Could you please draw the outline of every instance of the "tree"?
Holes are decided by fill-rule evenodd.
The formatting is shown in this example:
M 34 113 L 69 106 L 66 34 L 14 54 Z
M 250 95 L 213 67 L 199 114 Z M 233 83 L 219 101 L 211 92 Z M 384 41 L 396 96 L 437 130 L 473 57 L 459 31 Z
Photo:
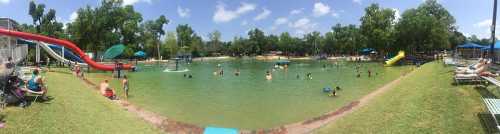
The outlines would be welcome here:
M 430 51 L 438 49 L 447 49 L 456 44 L 449 45 L 451 41 L 457 43 L 461 41 L 452 41 L 454 40 L 461 40 L 460 34 L 455 34 L 456 29 L 454 17 L 441 5 L 435 0 L 427 0 L 416 9 L 409 9 L 404 12 L 400 21 L 396 26 L 398 46 L 404 49 L 412 51 Z M 451 37 L 456 36 L 458 37 Z
M 45 5 L 43 4 L 39 4 L 37 5 L 34 1 L 30 1 L 29 8 L 29 14 L 32 18 L 33 22 L 34 27 L 35 26 L 37 34 L 38 33 L 40 33 L 40 29 L 39 25 L 41 24 L 41 20 L 45 9 Z
M 320 50 L 319 49 L 323 46 L 322 43 L 323 38 L 319 32 L 315 31 L 310 33 L 309 33 L 304 36 L 304 39 L 306 44 L 307 45 L 303 46 L 303 51 L 309 54 L 310 55 L 315 55 L 319 54 Z
M 282 51 L 288 56 L 292 49 L 293 41 L 293 39 L 288 32 L 285 32 L 281 33 L 281 34 L 279 38 L 278 46 L 280 51 Z
M 278 48 L 279 37 L 275 35 L 270 34 L 272 35 L 267 36 L 266 39 L 265 43 L 267 43 L 263 46 L 263 50 L 267 52 L 271 51 L 275 51 L 279 49 Z
M 167 32 L 167 34 L 164 43 L 165 48 L 163 52 L 164 56 L 173 57 L 175 57 L 179 49 L 178 44 L 177 46 L 177 41 L 176 37 L 175 32 Z
M 208 52 L 215 53 L 221 52 L 221 46 L 222 42 L 220 41 L 221 37 L 221 33 L 218 31 L 216 30 L 211 33 L 210 32 L 208 36 L 210 40 L 208 44 L 209 46 L 207 50 Z
M 154 20 L 146 21 L 144 25 L 143 26 L 146 34 L 153 38 L 152 42 L 149 42 L 155 44 L 157 52 L 156 54 L 158 59 L 161 59 L 160 48 L 160 37 L 165 34 L 165 31 L 163 30 L 163 26 L 169 23 L 169 20 L 163 15 L 161 15 L 158 19 Z
M 393 41 L 392 35 L 394 23 L 395 16 L 394 10 L 387 8 L 382 8 L 377 4 L 372 4 L 365 9 L 365 15 L 361 19 L 361 31 L 371 45 L 367 47 L 373 47 L 380 52 L 387 50 Z
M 194 35 L 195 35 L 193 30 L 192 29 L 188 24 L 183 24 L 185 25 L 179 25 L 176 27 L 177 37 L 177 43 L 179 47 L 180 47 L 183 52 L 185 52 L 188 50 L 193 50 L 189 47 L 194 44 L 192 43 Z M 191 52 L 193 51 L 188 51 Z
M 244 38 L 240 37 L 234 37 L 234 38 L 231 44 L 230 49 L 231 51 L 233 56 L 241 56 L 245 54 L 245 48 L 244 50 L 245 45 L 245 41 L 246 42 Z
M 250 49 L 250 53 L 253 54 L 257 54 L 259 55 L 263 53 L 263 49 L 262 51 L 263 46 L 265 43 L 265 36 L 264 32 L 263 32 L 257 28 L 256 28 L 254 29 L 253 29 L 248 32 Z
M 191 52 L 194 57 L 198 57 L 204 55 L 202 49 L 203 51 L 203 41 L 201 37 L 195 34 L 193 34 L 191 42 L 190 49 Z

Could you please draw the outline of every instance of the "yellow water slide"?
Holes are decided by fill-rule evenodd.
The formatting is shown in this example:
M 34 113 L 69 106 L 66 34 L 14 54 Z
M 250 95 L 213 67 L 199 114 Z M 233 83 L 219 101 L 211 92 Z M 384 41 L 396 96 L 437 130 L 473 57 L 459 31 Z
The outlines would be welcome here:
M 398 63 L 396 62 L 404 58 L 405 56 L 405 52 L 403 51 L 399 51 L 397 55 L 394 57 L 386 61 L 385 60 L 385 65 L 388 66 L 392 66 L 393 64 Z

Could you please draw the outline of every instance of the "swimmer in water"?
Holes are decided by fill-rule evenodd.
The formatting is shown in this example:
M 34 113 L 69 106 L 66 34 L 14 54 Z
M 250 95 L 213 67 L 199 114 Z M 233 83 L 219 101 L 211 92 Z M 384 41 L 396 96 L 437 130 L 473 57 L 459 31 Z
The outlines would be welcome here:
M 236 69 L 235 74 L 235 76 L 239 76 L 240 74 L 240 70 L 238 69 Z
M 189 74 L 188 77 L 190 79 L 193 77 L 192 74 Z
M 300 79 L 300 75 L 298 73 L 296 76 L 297 79 Z
M 266 80 L 272 80 L 272 75 L 269 70 L 268 72 L 267 70 L 266 75 Z

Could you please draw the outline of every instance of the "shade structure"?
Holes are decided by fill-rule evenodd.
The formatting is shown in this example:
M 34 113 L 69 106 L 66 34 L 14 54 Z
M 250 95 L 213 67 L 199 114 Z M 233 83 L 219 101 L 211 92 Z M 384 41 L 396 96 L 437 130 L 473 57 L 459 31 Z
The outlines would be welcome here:
M 477 49 L 481 49 L 486 47 L 488 46 L 484 46 L 473 43 L 468 43 L 461 45 L 457 46 L 457 48 L 462 48 Z
M 102 56 L 106 59 L 112 59 L 122 54 L 125 48 L 126 47 L 122 44 L 117 44 L 119 45 L 115 45 L 106 50 L 104 56 Z

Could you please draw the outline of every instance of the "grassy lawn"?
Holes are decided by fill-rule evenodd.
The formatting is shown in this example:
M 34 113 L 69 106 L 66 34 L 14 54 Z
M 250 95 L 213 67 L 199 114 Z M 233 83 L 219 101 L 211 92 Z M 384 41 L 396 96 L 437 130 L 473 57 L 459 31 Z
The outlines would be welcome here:
M 46 134 L 67 133 L 107 133 L 111 134 L 116 133 L 129 133 L 133 134 L 144 133 L 160 133 L 161 131 L 150 125 L 138 117 L 126 111 L 119 106 L 100 96 L 98 92 L 70 74 L 60 73 L 46 73 L 46 77 L 49 88 L 49 96 L 55 98 L 49 102 L 41 103 L 34 103 L 30 106 L 24 109 L 16 107 L 9 107 L 0 113 L 0 115 L 6 123 L 6 128 L 0 129 L 0 133 L 27 133 L 31 134 L 38 133 Z
M 377 97 L 365 106 L 342 118 L 316 131 L 316 133 L 490 133 L 492 129 L 484 126 L 490 126 L 494 122 L 488 121 L 492 119 L 487 113 L 480 97 L 498 91 L 492 86 L 488 87 L 491 89 L 479 88 L 474 88 L 472 85 L 452 86 L 452 67 L 443 67 L 442 63 L 433 62 L 425 65 L 415 71 L 418 71 L 401 81 L 398 85 Z

